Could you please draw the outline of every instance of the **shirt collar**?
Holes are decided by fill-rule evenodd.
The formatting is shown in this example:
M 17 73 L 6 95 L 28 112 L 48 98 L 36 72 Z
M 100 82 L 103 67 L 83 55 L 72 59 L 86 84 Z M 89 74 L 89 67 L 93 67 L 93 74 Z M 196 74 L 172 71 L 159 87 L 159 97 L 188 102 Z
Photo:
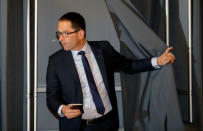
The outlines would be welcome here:
M 82 49 L 78 51 L 76 50 L 71 50 L 71 51 L 74 56 L 78 55 L 78 52 L 83 51 L 85 51 L 85 54 L 91 53 L 91 49 L 87 41 L 86 42 Z

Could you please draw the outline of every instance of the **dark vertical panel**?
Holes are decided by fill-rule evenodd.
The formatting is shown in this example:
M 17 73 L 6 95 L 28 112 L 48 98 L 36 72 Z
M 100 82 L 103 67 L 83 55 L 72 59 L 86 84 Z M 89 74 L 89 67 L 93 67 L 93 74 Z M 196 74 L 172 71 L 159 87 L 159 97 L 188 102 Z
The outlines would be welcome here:
M 29 64 L 31 64 L 30 79 L 31 80 L 30 84 L 31 84 L 30 86 L 31 90 L 30 88 L 31 92 L 31 98 L 30 113 L 31 111 L 30 118 L 30 123 L 31 121 L 30 129 L 31 127 L 30 131 L 33 131 L 34 129 L 34 99 L 33 95 L 34 91 L 34 63 L 35 65 L 34 60 L 34 36 L 35 38 L 34 33 L 35 33 L 34 30 L 35 26 L 34 25 L 35 23 L 34 22 L 35 18 L 34 20 L 35 12 L 35 6 L 34 4 L 35 0 L 30 0 L 30 59 L 31 63 Z
M 8 10 L 7 29 L 7 71 L 6 69 L 7 78 L 6 76 L 7 82 L 7 131 L 22 131 L 23 129 L 23 88 L 24 84 L 23 79 L 23 67 L 24 69 L 23 60 L 23 53 L 24 49 L 23 40 L 23 0 L 8 0 L 8 5 L 7 12 Z
M 203 35 L 203 13 L 199 13 L 201 14 L 201 19 L 200 24 L 201 28 L 200 35 L 201 36 Z M 203 12 L 203 1 L 201 0 L 200 1 L 200 11 Z M 202 52 L 201 50 L 202 55 L 201 53 L 202 63 L 203 63 L 203 45 L 201 47 Z M 203 43 L 203 37 L 201 37 L 201 44 L 202 43 Z M 203 64 L 202 65 L 202 76 L 203 74 Z M 203 90 L 203 86 L 202 84 L 202 88 Z M 202 94 L 203 96 L 203 92 L 201 92 Z
M 1 120 L 2 116 L 1 115 L 2 113 L 1 108 L 2 108 L 1 104 L 2 106 L 1 99 L 1 94 L 0 96 L 0 129 L 2 129 L 2 118 Z M 1 82 L 1 57 L 0 60 L 0 95 L 1 93 L 1 87 L 2 89 Z M 1 14 L 0 17 L 0 31 L 1 29 L 1 23 L 2 25 L 1 20 Z M 1 31 L 0 33 L 0 40 L 1 38 Z M 1 4 L 1 0 L 0 2 Z M 0 11 L 0 13 L 1 13 L 1 12 Z
M 200 4 L 200 0 L 197 0 L 193 1 L 193 38 L 192 36 L 193 52 L 193 108 L 194 122 L 198 127 L 202 128 L 203 116 L 202 112 L 203 108 L 202 103 L 202 74 L 200 73 L 202 69 L 202 64 L 201 51 L 202 53 L 201 45 L 202 47 L 201 38 L 201 18 L 201 14 L 200 9 L 201 11 Z
M 27 9 L 28 0 L 23 0 L 23 33 L 24 39 L 23 37 L 24 49 L 24 86 L 23 90 L 24 88 L 23 95 L 23 130 L 21 131 L 27 131 L 27 54 L 26 56 L 27 52 L 26 54 L 27 50 Z
M 173 53 L 174 53 L 176 57 L 176 61 L 174 64 L 175 79 L 178 92 L 179 101 L 181 109 L 183 120 L 188 121 L 189 121 L 189 91 L 188 93 L 189 87 L 189 63 L 188 58 L 189 58 L 187 38 L 185 37 L 183 28 L 185 28 L 181 25 L 179 9 L 180 8 L 179 3 L 179 1 L 171 1 L 169 0 L 170 16 L 170 46 L 173 46 L 174 48 Z M 187 18 L 184 19 L 187 20 Z

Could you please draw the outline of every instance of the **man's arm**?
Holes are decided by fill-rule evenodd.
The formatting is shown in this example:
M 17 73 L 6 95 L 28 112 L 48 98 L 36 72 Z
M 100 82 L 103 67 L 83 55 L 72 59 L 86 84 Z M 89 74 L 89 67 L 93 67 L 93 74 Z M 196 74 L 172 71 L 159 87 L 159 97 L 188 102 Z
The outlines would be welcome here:
M 57 113 L 58 111 L 58 107 L 59 109 L 60 105 L 62 105 L 60 90 L 61 90 L 60 87 L 60 83 L 57 76 L 55 66 L 54 68 L 53 60 L 51 57 L 49 57 L 49 61 L 47 69 L 46 83 L 47 85 L 46 91 L 47 99 L 47 105 L 51 111 L 55 113 L 55 114 L 59 114 Z
M 68 105 L 63 105 L 63 103 L 61 99 L 61 87 L 58 77 L 56 73 L 56 70 L 53 63 L 53 60 L 50 56 L 47 71 L 46 81 L 47 85 L 46 91 L 47 97 L 47 105 L 52 112 L 61 117 L 65 116 L 66 118 L 70 119 L 78 116 L 82 114 L 81 113 L 80 110 L 74 109 L 70 109 L 70 106 Z
M 171 47 L 167 49 L 166 50 L 161 56 L 153 58 L 139 59 L 134 59 L 136 60 L 129 59 L 124 56 L 123 56 L 114 49 L 113 48 L 110 44 L 107 45 L 109 45 L 107 50 L 112 53 L 108 55 L 111 55 L 112 63 L 113 61 L 116 70 L 120 70 L 130 74 L 141 72 L 154 70 L 155 69 L 159 69 L 156 67 L 163 66 L 169 63 L 169 62 L 174 63 L 175 57 L 171 52 L 170 54 L 170 50 L 174 49 Z M 105 53 L 107 53 L 106 51 Z
M 153 70 L 155 69 L 152 65 L 152 58 L 138 59 L 132 60 L 134 59 L 130 59 L 122 55 L 115 50 L 110 44 L 111 43 L 107 44 L 106 45 L 106 46 L 104 50 L 105 51 L 104 56 L 105 54 L 106 60 L 107 58 L 109 62 L 113 64 L 114 70 L 118 71 L 122 71 L 127 73 L 130 74 L 141 72 Z

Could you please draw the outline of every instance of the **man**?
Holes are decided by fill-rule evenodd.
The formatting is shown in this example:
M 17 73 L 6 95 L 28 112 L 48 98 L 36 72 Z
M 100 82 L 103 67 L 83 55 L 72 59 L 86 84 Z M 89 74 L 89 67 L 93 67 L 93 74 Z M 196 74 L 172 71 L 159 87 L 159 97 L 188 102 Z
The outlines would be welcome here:
M 60 131 L 114 131 L 118 130 L 118 117 L 117 104 L 114 86 L 114 72 L 119 70 L 130 74 L 140 72 L 153 70 L 158 67 L 165 65 L 170 62 L 173 63 L 175 59 L 174 55 L 169 52 L 172 48 L 168 48 L 162 55 L 156 58 L 148 58 L 140 60 L 133 60 L 126 58 L 113 49 L 113 47 L 106 41 L 87 41 L 85 37 L 86 31 L 86 27 L 84 18 L 79 13 L 71 12 L 62 16 L 59 20 L 56 35 L 63 49 L 58 51 L 49 57 L 49 62 L 47 70 L 47 104 L 51 111 L 59 116 L 59 127 Z M 71 104 L 82 104 L 82 109 L 71 109 L 73 108 Z

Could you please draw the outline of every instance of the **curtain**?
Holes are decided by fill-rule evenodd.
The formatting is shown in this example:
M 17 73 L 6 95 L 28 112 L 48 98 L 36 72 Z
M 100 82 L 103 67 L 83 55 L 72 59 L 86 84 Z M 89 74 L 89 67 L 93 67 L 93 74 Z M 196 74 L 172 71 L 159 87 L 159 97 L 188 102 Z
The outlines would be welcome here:
M 123 96 L 124 120 L 124 125 L 125 131 L 161 131 L 168 130 L 179 131 L 184 130 L 178 99 L 177 94 L 175 76 L 173 66 L 169 64 L 163 67 L 159 70 L 131 75 L 121 73 L 122 90 Z M 165 30 L 164 26 L 165 21 L 164 8 L 164 1 L 153 0 L 151 1 L 138 1 L 140 0 L 132 1 L 124 1 L 108 0 L 107 5 L 111 13 L 114 22 L 117 29 L 120 40 L 121 46 L 121 53 L 128 57 L 140 59 L 141 58 L 159 56 L 167 48 L 165 42 L 163 41 L 165 38 Z

